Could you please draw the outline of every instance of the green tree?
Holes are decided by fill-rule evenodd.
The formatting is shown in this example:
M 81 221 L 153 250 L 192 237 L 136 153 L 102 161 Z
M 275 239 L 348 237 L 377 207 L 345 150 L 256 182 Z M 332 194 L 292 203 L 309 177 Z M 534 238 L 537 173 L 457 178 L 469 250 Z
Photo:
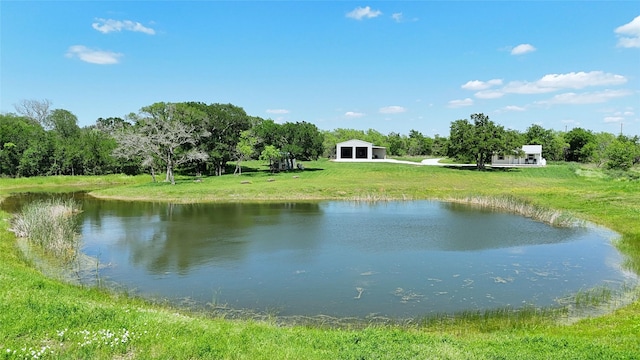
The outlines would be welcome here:
M 633 165 L 637 152 L 637 146 L 631 142 L 620 141 L 616 139 L 606 148 L 606 156 L 607 158 L 605 166 L 608 169 L 624 170 L 625 171 L 629 170 Z
M 186 103 L 188 106 L 201 112 L 204 116 L 191 119 L 188 123 L 195 126 L 195 129 L 209 133 L 211 135 L 201 138 L 196 145 L 199 149 L 207 153 L 208 156 L 207 165 L 212 171 L 214 175 L 219 176 L 225 172 L 227 163 L 234 158 L 236 150 L 236 146 L 240 140 L 240 136 L 242 132 L 251 128 L 252 119 L 246 113 L 243 108 L 230 104 L 222 104 Z
M 524 144 L 537 145 L 542 145 L 542 157 L 551 161 L 559 161 L 564 159 L 564 151 L 568 146 L 564 140 L 563 135 L 550 129 L 545 129 L 539 125 L 535 124 L 527 128 L 523 135 L 523 140 Z
M 112 155 L 113 151 L 117 146 L 116 140 L 110 135 L 102 131 L 95 127 L 86 127 L 81 130 L 81 145 L 83 150 L 81 155 L 82 161 L 82 173 L 86 175 L 96 175 L 114 173 L 117 166 L 116 160 Z
M 274 146 L 272 145 L 268 145 L 266 146 L 265 146 L 261 153 L 259 157 L 260 160 L 269 162 L 269 167 L 271 172 L 274 172 L 275 168 L 273 164 L 275 160 L 280 159 L 281 155 L 281 151 Z
M 39 141 L 42 141 L 45 136 L 45 132 L 41 125 L 34 120 L 25 117 L 12 114 L 0 114 L 0 175 L 15 177 L 26 175 L 21 173 L 20 164 L 21 160 L 28 149 L 33 146 L 37 146 Z
M 575 128 L 564 134 L 564 137 L 569 146 L 564 157 L 568 161 L 585 162 L 589 161 L 596 147 L 595 136 L 591 131 L 580 128 Z
M 432 155 L 439 156 L 446 156 L 448 152 L 448 138 L 439 136 L 439 134 L 435 134 L 433 140 L 432 151 Z
M 508 154 L 521 152 L 522 145 L 520 136 L 515 132 L 511 131 L 507 131 L 501 126 L 495 124 L 485 115 L 481 113 L 471 115 L 472 124 L 466 120 L 459 120 L 452 122 L 450 133 L 449 155 L 463 161 L 474 161 L 478 169 L 484 169 L 486 163 L 491 161 L 492 154 Z
M 323 144 L 324 139 L 323 135 L 314 124 L 303 121 L 294 123 L 287 122 L 281 126 L 281 140 L 282 138 L 281 150 L 290 156 L 288 157 L 303 160 L 317 160 L 322 154 L 324 149 Z
M 255 151 L 255 147 L 257 140 L 253 133 L 249 130 L 246 130 L 241 133 L 240 140 L 236 146 L 236 169 L 233 174 L 242 174 L 241 164 L 243 160 L 250 159 Z
M 82 156 L 83 150 L 81 145 L 80 132 L 77 117 L 69 111 L 64 109 L 55 109 L 50 113 L 46 122 L 52 128 L 50 132 L 53 136 L 54 146 L 53 159 L 53 163 L 49 171 L 51 174 L 60 175 L 76 175 L 82 166 Z
M 395 132 L 390 132 L 387 137 L 389 146 L 388 145 L 389 154 L 395 156 L 403 156 L 407 154 L 406 137 L 400 134 Z
M 407 154 L 412 156 L 421 155 L 430 155 L 432 151 L 433 139 L 426 137 L 418 131 L 412 129 L 409 134 L 407 142 Z
M 616 141 L 615 135 L 605 132 L 594 134 L 594 144 L 590 159 L 599 167 L 603 164 L 607 162 L 609 154 L 608 150 L 611 145 Z

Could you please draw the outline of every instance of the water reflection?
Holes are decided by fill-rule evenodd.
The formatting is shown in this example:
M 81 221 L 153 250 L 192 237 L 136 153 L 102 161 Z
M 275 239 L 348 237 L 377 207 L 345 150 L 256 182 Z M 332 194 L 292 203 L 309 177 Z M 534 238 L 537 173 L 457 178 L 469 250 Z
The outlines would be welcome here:
M 430 313 L 527 305 L 552 305 L 558 297 L 583 289 L 601 285 L 620 286 L 632 276 L 620 270 L 621 256 L 610 243 L 613 233 L 589 228 L 554 228 L 519 216 L 470 208 L 460 205 L 426 201 L 366 203 L 336 202 L 270 204 L 206 204 L 182 205 L 98 200 L 75 195 L 83 201 L 82 223 L 83 251 L 109 265 L 100 275 L 146 295 L 175 299 L 187 297 L 199 304 L 214 302 L 263 311 L 276 309 L 282 315 L 302 315 L 365 316 L 372 314 L 396 317 L 412 317 Z
M 93 219 L 94 210 L 97 218 L 110 218 L 108 226 L 104 227 L 99 223 L 90 222 L 91 229 L 84 228 L 83 232 L 87 246 L 87 252 L 98 251 L 99 247 L 94 246 L 100 242 L 91 239 L 110 238 L 121 250 L 130 254 L 130 259 L 133 264 L 143 266 L 152 273 L 157 274 L 176 271 L 181 274 L 187 274 L 191 268 L 209 263 L 213 265 L 228 265 L 247 257 L 250 253 L 275 251 L 300 248 L 307 250 L 313 248 L 316 237 L 307 235 L 316 231 L 317 222 L 312 221 L 320 211 L 318 204 L 264 204 L 242 205 L 238 204 L 190 205 L 176 205 L 168 204 L 149 212 L 144 211 L 136 216 L 119 216 L 111 218 L 109 213 L 89 205 L 84 209 L 88 216 Z M 133 208 L 137 207 L 137 203 L 127 203 L 127 214 Z M 291 225 L 284 228 L 278 225 L 283 223 Z

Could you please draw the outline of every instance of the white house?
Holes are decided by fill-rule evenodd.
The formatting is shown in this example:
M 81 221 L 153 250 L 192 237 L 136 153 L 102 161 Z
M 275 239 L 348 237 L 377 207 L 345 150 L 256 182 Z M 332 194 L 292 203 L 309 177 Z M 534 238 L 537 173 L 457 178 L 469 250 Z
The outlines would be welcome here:
M 542 156 L 542 145 L 523 145 L 522 148 L 524 155 L 519 157 L 516 155 L 498 155 L 494 154 L 492 157 L 491 167 L 511 167 L 546 166 L 546 160 Z
M 386 158 L 386 148 L 384 147 L 375 146 L 371 143 L 354 139 L 336 144 L 336 161 L 348 161 L 384 159 Z

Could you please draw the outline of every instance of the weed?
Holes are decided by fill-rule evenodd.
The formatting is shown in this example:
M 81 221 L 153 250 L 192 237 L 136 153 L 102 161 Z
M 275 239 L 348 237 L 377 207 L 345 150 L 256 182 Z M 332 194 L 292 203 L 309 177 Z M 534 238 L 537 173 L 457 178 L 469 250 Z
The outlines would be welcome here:
M 11 230 L 19 237 L 28 239 L 31 243 L 40 247 L 46 252 L 59 259 L 68 260 L 75 258 L 79 239 L 76 229 L 75 215 L 80 211 L 80 206 L 73 200 L 52 199 L 36 201 L 25 206 L 20 213 L 13 218 Z

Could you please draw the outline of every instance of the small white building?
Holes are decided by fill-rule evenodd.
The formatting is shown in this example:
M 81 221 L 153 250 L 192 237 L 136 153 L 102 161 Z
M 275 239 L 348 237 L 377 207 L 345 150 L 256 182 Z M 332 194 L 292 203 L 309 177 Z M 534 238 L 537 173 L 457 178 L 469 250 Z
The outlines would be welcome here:
M 546 166 L 546 160 L 542 156 L 542 145 L 523 145 L 522 148 L 523 156 L 513 155 L 504 155 L 494 154 L 492 157 L 491 167 L 518 167 L 541 166 Z
M 384 147 L 375 146 L 371 143 L 360 140 L 353 139 L 336 144 L 336 161 L 347 161 L 386 159 L 386 148 Z

